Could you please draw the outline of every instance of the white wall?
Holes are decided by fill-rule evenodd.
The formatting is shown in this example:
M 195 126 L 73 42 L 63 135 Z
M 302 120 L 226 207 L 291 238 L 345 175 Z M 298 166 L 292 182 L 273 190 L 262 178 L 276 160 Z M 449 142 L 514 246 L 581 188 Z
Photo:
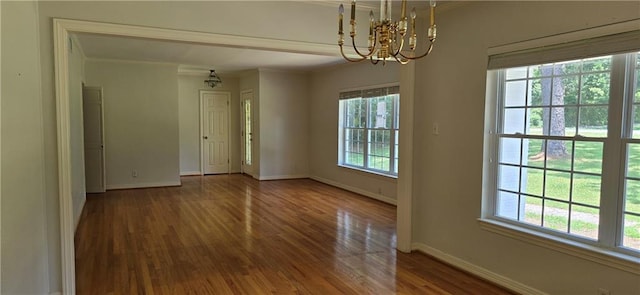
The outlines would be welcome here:
M 82 84 L 84 81 L 84 64 L 85 58 L 81 48 L 73 37 L 71 40 L 72 44 L 69 54 L 69 82 L 70 104 L 70 140 L 71 154 L 75 156 L 71 160 L 72 188 L 72 195 L 74 224 L 77 226 L 83 208 L 86 200 L 86 190 L 84 152 L 83 106 Z
M 105 159 L 107 189 L 179 185 L 179 142 L 178 119 L 178 89 L 177 66 L 168 64 L 143 63 L 91 60 L 87 60 L 85 69 L 87 86 L 103 86 L 104 105 Z M 135 169 L 137 177 L 132 174 Z
M 45 294 L 49 292 L 48 246 L 46 217 L 45 213 L 44 154 L 40 66 L 39 59 L 39 42 L 37 34 L 25 32 L 37 32 L 38 21 L 37 5 L 33 2 L 9 2 L 1 1 L 1 73 L 2 81 L 1 98 L 2 141 L 1 152 L 1 211 L 1 251 L 0 255 L 2 263 L 0 267 L 2 285 L 0 290 L 1 294 Z
M 396 197 L 396 179 L 337 166 L 338 160 L 338 96 L 340 91 L 357 88 L 374 87 L 380 85 L 399 82 L 399 67 L 397 63 L 387 63 L 384 67 L 380 64 L 375 66 L 368 62 L 354 63 L 329 68 L 315 72 L 311 75 L 309 113 L 309 148 L 311 177 L 327 183 L 343 187 L 390 203 L 395 203 Z
M 240 147 L 240 111 L 239 80 L 236 78 L 227 77 L 220 75 L 223 83 L 214 88 L 206 87 L 204 81 L 208 75 L 178 75 L 179 107 L 180 166 L 180 175 L 192 175 L 201 173 L 200 147 L 200 99 L 199 90 L 231 92 L 230 109 L 230 128 L 229 137 L 231 145 L 230 152 L 230 169 L 232 173 L 240 173 L 240 167 L 241 152 Z
M 489 47 L 577 30 L 640 17 L 640 2 L 523 2 L 474 2 L 439 16 L 438 41 L 431 56 L 418 62 L 416 73 L 414 160 L 414 173 L 413 236 L 417 247 L 435 249 L 550 294 L 597 294 L 597 288 L 609 289 L 612 294 L 640 294 L 640 276 L 482 230 L 477 221 L 481 211 L 485 89 L 487 60 L 487 51 Z M 439 123 L 440 134 L 436 136 L 430 133 L 430 127 L 435 122 Z
M 308 152 L 308 116 L 309 110 L 308 106 L 309 96 L 308 77 L 307 73 L 276 71 L 261 69 L 259 73 L 259 98 L 258 102 L 259 108 L 259 130 L 260 166 L 259 179 L 279 179 L 308 177 L 308 163 L 309 159 Z

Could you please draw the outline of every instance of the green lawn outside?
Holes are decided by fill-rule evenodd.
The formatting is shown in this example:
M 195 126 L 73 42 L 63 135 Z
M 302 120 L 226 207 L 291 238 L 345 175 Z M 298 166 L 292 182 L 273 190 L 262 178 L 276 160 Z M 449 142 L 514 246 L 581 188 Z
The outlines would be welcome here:
M 568 201 L 571 187 L 571 173 L 567 172 L 547 171 L 546 185 L 543 193 L 543 179 L 544 169 L 526 169 L 527 184 L 525 192 L 540 196 L 547 196 Z M 574 171 L 601 174 L 602 168 L 602 144 L 597 142 L 576 142 Z M 573 184 L 573 201 L 595 206 L 599 206 L 600 200 L 600 178 L 597 176 L 575 173 Z M 627 186 L 627 192 L 626 211 L 640 213 L 640 182 L 630 180 Z M 640 177 L 640 145 L 632 145 L 630 148 L 628 174 L 634 177 Z M 567 157 L 562 159 L 547 159 L 547 167 L 570 171 L 571 167 L 571 158 Z M 541 140 L 529 140 L 528 155 L 530 159 L 539 153 L 542 142 Z M 542 168 L 545 163 L 541 160 L 529 160 L 528 165 Z M 568 152 L 571 153 L 571 141 L 564 141 Z M 582 210 L 588 207 L 578 207 L 574 210 Z M 596 136 L 600 134 L 590 134 L 583 134 L 587 136 Z M 535 200 L 535 198 L 527 198 Z
M 571 201 L 599 207 L 601 182 L 599 176 L 580 174 L 582 172 L 601 174 L 603 145 L 597 142 L 575 142 L 574 168 L 573 183 L 571 183 L 571 172 L 547 171 L 546 185 L 543 186 L 544 166 L 544 160 L 535 158 L 540 152 L 542 140 L 529 140 L 528 157 L 528 166 L 538 167 L 541 169 L 528 168 L 522 172 L 526 174 L 527 185 L 524 191 L 532 195 L 551 197 L 562 200 L 569 201 L 569 196 L 573 195 Z M 546 208 L 560 209 L 555 211 L 554 215 L 545 214 L 543 226 L 549 228 L 573 233 L 597 239 L 597 221 L 586 221 L 573 218 L 569 229 L 568 216 L 568 205 L 560 202 L 547 201 L 543 204 Z M 640 213 L 640 181 L 629 180 L 627 184 L 627 197 L 624 209 L 628 212 Z M 640 217 L 626 214 L 624 233 L 627 243 L 640 244 Z M 630 145 L 628 175 L 632 177 L 640 177 L 640 145 Z M 541 208 L 542 204 L 542 198 L 526 197 L 525 214 L 525 221 L 538 225 L 542 222 L 540 213 L 527 210 L 527 206 Z M 564 158 L 547 160 L 547 167 L 571 171 L 571 156 Z M 586 213 L 581 216 L 598 215 L 598 210 L 584 206 L 572 205 L 571 212 Z M 602 136 L 605 131 L 592 131 L 590 132 L 582 132 L 582 136 Z M 564 141 L 565 146 L 568 152 L 572 150 L 571 141 Z

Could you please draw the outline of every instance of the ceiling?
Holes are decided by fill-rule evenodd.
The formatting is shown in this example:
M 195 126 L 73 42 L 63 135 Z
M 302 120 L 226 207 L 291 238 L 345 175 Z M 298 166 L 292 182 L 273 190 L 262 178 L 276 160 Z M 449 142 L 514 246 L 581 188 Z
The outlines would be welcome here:
M 316 67 L 341 63 L 345 61 L 339 56 L 326 56 L 252 49 L 185 43 L 186 42 L 145 39 L 117 36 L 90 34 L 75 34 L 87 58 L 124 60 L 173 63 L 185 66 L 208 68 L 213 68 L 219 73 L 234 73 L 252 69 L 261 68 L 306 70 Z M 336 54 L 338 54 L 338 49 L 336 45 Z
M 344 59 L 340 56 L 337 44 L 334 56 L 296 53 L 258 49 L 187 43 L 178 41 L 160 40 L 96 34 L 78 33 L 74 35 L 82 48 L 86 57 L 93 59 L 108 59 L 138 61 L 171 63 L 180 65 L 180 69 L 188 69 L 192 72 L 208 73 L 208 69 L 214 69 L 219 73 L 226 75 L 233 75 L 250 69 L 263 68 L 295 70 L 308 70 L 319 67 L 337 64 L 345 63 Z M 375 7 L 379 9 L 377 2 L 367 2 L 363 1 L 358 8 L 368 10 Z M 344 1 L 309 1 L 310 4 L 332 5 L 336 6 Z M 409 8 L 415 5 L 420 9 L 425 9 L 428 5 L 428 1 L 411 1 Z M 400 1 L 394 1 L 394 12 L 398 13 Z M 440 2 L 439 6 L 450 6 L 450 2 Z

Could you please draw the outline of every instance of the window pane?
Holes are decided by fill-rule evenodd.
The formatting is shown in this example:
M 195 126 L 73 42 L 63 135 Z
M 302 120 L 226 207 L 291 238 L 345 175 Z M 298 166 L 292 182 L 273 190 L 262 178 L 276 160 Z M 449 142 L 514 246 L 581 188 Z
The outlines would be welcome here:
M 390 139 L 390 130 L 369 130 L 368 153 L 368 160 L 367 168 L 370 168 L 378 170 L 389 171 L 390 163 L 390 150 L 391 146 Z
M 514 164 L 519 165 L 520 163 L 521 141 L 523 140 L 516 138 L 500 138 L 500 153 L 499 157 L 500 159 L 500 163 Z
M 392 96 L 383 96 L 385 97 L 370 98 L 368 99 L 369 103 L 369 128 L 378 128 L 391 129 L 391 125 L 393 117 L 391 112 L 393 111 Z
M 625 189 L 625 213 L 634 213 L 640 215 L 640 180 L 627 179 Z
M 499 165 L 500 172 L 499 179 L 500 177 L 499 189 L 512 191 L 516 192 L 518 191 L 520 175 L 519 172 L 520 172 L 518 167 L 503 165 Z
M 503 134 L 514 134 L 518 133 L 523 134 L 524 132 L 525 108 L 515 108 L 511 109 L 504 109 L 504 115 Z
M 510 106 L 525 106 L 527 93 L 527 80 L 523 81 L 514 81 L 506 82 L 505 89 L 505 106 L 509 107 Z
M 633 132 L 632 138 L 636 139 L 640 139 L 640 104 L 635 104 L 633 108 L 633 123 L 632 134 Z M 638 99 L 638 94 L 636 94 L 636 99 Z M 640 90 L 638 90 L 638 93 L 640 93 Z
M 576 141 L 575 144 L 574 167 L 574 171 L 583 172 L 594 173 L 601 174 L 602 170 L 603 143 L 599 142 L 586 142 Z
M 519 205 L 518 195 L 509 192 L 499 191 L 498 194 L 496 213 L 496 215 L 507 218 L 516 220 L 518 219 Z
M 552 71 L 542 71 L 543 67 L 548 67 L 552 64 L 547 64 L 543 65 L 535 65 L 529 66 L 529 77 L 535 77 L 550 76 L 552 73 Z
M 569 232 L 573 234 L 596 240 L 598 239 L 599 211 L 599 209 L 595 209 L 583 206 L 571 205 L 571 215 L 570 228 Z
M 640 178 L 640 144 L 629 144 L 627 154 L 627 177 Z
M 545 197 L 568 201 L 569 199 L 570 191 L 571 173 L 566 172 L 550 171 L 546 171 L 545 186 Z
M 577 74 L 581 72 L 582 70 L 582 60 L 575 60 L 573 61 L 559 62 L 558 65 L 561 65 L 563 70 L 564 74 Z
M 366 119 L 365 115 L 366 109 L 366 105 L 363 99 L 359 98 L 354 99 L 350 99 L 345 101 L 346 107 L 346 119 L 344 122 L 345 127 L 361 128 L 365 127 L 365 123 Z
M 577 127 L 576 129 L 578 119 L 577 116 L 578 108 L 576 107 L 565 107 L 564 110 L 564 118 L 565 132 L 564 136 L 569 136 L 574 137 L 577 133 Z M 561 128 L 557 128 L 560 129 L 561 131 Z
M 636 72 L 636 85 L 635 98 L 632 100 L 635 102 L 640 102 L 640 69 L 637 69 Z M 638 63 L 640 63 L 640 57 L 638 57 L 637 60 Z M 637 55 L 640 56 L 640 54 Z
M 601 177 L 597 176 L 581 174 L 574 174 L 573 182 L 572 201 L 578 203 L 600 207 Z
M 400 115 L 400 106 L 399 95 L 395 95 L 394 98 L 396 104 L 395 113 L 395 129 L 399 129 L 400 123 L 399 117 Z
M 595 107 L 580 107 L 579 134 L 586 137 L 607 137 L 608 115 L 608 107 L 604 106 L 599 106 Z
M 568 232 L 569 208 L 568 204 L 560 202 L 546 200 L 544 203 L 543 224 L 544 227 L 564 232 Z
M 507 69 L 506 72 L 506 79 L 509 80 L 526 78 L 527 76 L 527 67 L 521 67 L 519 68 L 515 68 Z
M 364 130 L 360 129 L 345 129 L 345 141 L 344 145 L 345 153 L 345 164 L 360 166 L 364 165 L 363 157 L 364 153 Z
M 608 104 L 609 100 L 610 73 L 594 73 L 592 74 L 588 74 L 582 75 L 581 92 L 580 100 L 580 104 Z
M 579 84 L 580 75 L 572 75 L 570 76 L 566 76 L 562 78 L 562 89 L 558 91 L 562 91 L 564 96 L 563 101 L 565 105 L 576 105 L 578 102 L 578 96 L 579 90 L 577 87 Z
M 543 113 L 543 130 L 548 131 L 542 135 L 563 136 L 575 136 L 576 132 L 575 118 L 577 113 L 577 107 L 551 107 L 551 114 Z M 546 125 L 550 125 L 547 128 Z
M 529 102 L 528 102 L 530 106 L 540 106 L 544 105 L 548 106 L 550 104 L 547 102 L 543 104 L 543 98 L 542 86 L 543 82 L 541 81 L 544 79 L 531 79 L 530 81 L 531 97 Z M 545 86 L 545 90 L 544 94 L 546 98 L 547 97 L 550 96 L 550 88 L 546 87 Z M 545 79 L 545 84 L 546 82 L 549 79 Z
M 546 148 L 547 168 L 566 170 L 568 171 L 571 170 L 572 147 L 573 143 L 572 141 L 552 140 L 546 140 Z
M 548 108 L 529 108 L 527 111 L 528 123 L 527 127 L 526 134 L 533 135 L 543 135 L 543 113 L 548 119 Z M 548 134 L 548 124 L 544 125 L 545 129 L 545 134 Z
M 394 166 L 394 171 L 392 171 L 396 174 L 398 173 L 399 157 L 399 131 L 397 130 L 395 130 L 395 146 L 394 153 L 395 157 Z
M 582 71 L 585 72 L 606 71 L 610 71 L 611 67 L 611 56 L 605 56 L 603 57 L 598 57 L 586 59 L 583 62 L 583 67 Z
M 625 189 L 625 205 L 624 228 L 623 246 L 624 246 L 636 249 L 640 249 L 640 181 L 627 179 Z
M 543 152 L 543 145 L 545 141 L 541 139 L 523 139 L 523 153 L 525 156 L 522 160 L 522 165 L 525 165 L 533 167 L 544 167 L 545 163 L 545 155 Z
M 521 188 L 521 192 L 533 195 L 543 197 L 543 182 L 544 170 L 540 169 L 530 168 L 522 168 L 523 178 L 522 186 Z
M 542 200 L 538 198 L 527 196 L 525 202 L 525 216 L 524 221 L 531 224 L 538 226 L 542 226 Z
M 623 245 L 633 249 L 640 250 L 640 217 L 629 214 L 625 214 L 624 219 L 624 228 Z

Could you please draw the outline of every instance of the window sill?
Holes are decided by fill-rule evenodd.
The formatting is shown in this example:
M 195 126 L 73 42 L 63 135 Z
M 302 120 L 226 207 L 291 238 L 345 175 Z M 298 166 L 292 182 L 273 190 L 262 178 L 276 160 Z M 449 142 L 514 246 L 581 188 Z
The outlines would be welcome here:
M 337 163 L 338 167 L 350 169 L 361 172 L 369 174 L 371 174 L 386 177 L 392 179 L 397 179 L 397 175 L 386 174 L 381 172 L 371 171 L 373 170 L 368 170 L 357 167 L 346 165 L 340 164 L 338 164 Z
M 567 254 L 592 261 L 603 265 L 619 269 L 634 274 L 640 274 L 640 257 L 625 254 L 605 249 L 544 233 L 520 227 L 501 221 L 490 219 L 484 219 L 480 218 L 478 221 L 482 229 L 505 236 L 526 242 L 535 245 L 558 251 Z

